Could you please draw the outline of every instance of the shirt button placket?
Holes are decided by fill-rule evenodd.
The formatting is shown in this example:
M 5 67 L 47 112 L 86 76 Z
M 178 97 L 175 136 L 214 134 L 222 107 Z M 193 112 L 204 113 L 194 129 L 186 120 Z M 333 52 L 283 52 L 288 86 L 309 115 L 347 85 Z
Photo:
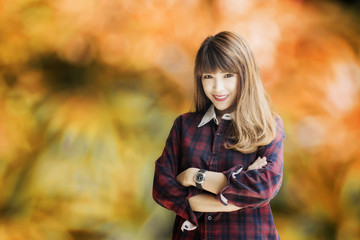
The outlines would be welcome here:
M 208 215 L 207 218 L 207 230 L 206 235 L 205 235 L 207 240 L 211 240 L 212 238 L 212 221 L 213 217 L 210 215 Z
M 209 164 L 209 170 L 214 171 L 218 171 L 217 167 L 218 165 L 219 151 L 220 151 L 222 136 L 222 132 L 223 130 L 221 125 L 220 125 L 215 134 L 214 139 L 213 146 L 211 154 L 211 160 Z

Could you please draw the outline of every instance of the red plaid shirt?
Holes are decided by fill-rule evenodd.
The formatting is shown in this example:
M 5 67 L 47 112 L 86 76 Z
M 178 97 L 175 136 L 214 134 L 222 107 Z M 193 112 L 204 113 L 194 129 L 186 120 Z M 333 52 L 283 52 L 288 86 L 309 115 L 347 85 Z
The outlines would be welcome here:
M 215 119 L 204 123 L 203 113 L 186 113 L 176 119 L 167 139 L 165 148 L 161 156 L 156 162 L 153 190 L 153 197 L 156 202 L 168 209 L 174 211 L 177 215 L 175 220 L 172 239 L 219 239 L 223 240 L 244 239 L 280 239 L 275 226 L 269 202 L 277 194 L 282 182 L 283 156 L 283 141 L 284 137 L 283 124 L 281 118 L 277 116 L 277 133 L 275 139 L 268 145 L 250 154 L 246 154 L 233 150 L 226 149 L 224 145 L 228 138 L 231 128 L 231 120 L 222 120 L 218 126 Z M 225 205 L 229 203 L 243 208 L 237 211 L 206 213 L 195 212 L 191 209 L 188 199 L 204 191 L 193 187 L 185 187 L 176 182 L 176 176 L 183 171 L 190 167 L 194 167 L 217 172 L 223 172 L 228 177 L 228 185 L 215 197 Z M 267 157 L 267 165 L 260 170 L 245 170 L 259 157 Z M 184 230 L 184 224 L 187 220 L 197 227 L 190 231 Z M 200 126 L 200 122 L 205 125 Z

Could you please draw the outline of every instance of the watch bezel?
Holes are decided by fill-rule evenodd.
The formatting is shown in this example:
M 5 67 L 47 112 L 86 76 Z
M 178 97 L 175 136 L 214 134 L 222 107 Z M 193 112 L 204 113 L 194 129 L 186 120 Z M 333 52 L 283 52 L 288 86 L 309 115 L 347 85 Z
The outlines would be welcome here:
M 206 178 L 205 172 L 208 171 L 204 169 L 200 169 L 194 176 L 194 180 L 196 188 L 200 189 L 201 190 L 203 189 L 202 186 L 203 183 L 205 182 Z M 201 181 L 198 181 L 199 177 L 200 179 L 200 174 L 202 179 Z
M 201 172 L 197 172 L 194 176 L 194 182 L 198 184 L 203 184 L 205 181 L 206 176 L 205 173 Z M 202 179 L 200 181 L 198 180 L 200 177 L 200 175 Z

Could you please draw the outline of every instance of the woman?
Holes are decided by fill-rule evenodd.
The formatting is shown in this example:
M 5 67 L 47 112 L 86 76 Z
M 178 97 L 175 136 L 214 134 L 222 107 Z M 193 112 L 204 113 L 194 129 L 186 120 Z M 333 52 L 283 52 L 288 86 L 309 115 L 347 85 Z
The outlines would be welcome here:
M 282 119 L 272 112 L 264 90 L 254 56 L 244 39 L 232 32 L 221 32 L 213 36 L 206 38 L 197 53 L 195 64 L 195 111 L 180 115 L 175 121 L 162 154 L 156 162 L 153 191 L 153 196 L 156 202 L 177 214 L 173 231 L 173 239 L 280 239 L 275 226 L 269 202 L 277 193 L 282 183 L 283 155 L 283 143 L 284 135 Z

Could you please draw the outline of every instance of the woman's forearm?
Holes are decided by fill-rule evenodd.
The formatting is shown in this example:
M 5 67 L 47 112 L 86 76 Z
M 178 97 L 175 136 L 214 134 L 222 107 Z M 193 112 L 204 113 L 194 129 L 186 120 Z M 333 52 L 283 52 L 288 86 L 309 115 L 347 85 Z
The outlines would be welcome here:
M 202 185 L 202 188 L 209 192 L 216 194 L 218 194 L 228 183 L 226 176 L 222 173 L 220 172 L 206 171 L 206 174 L 205 181 Z M 194 179 L 194 175 L 200 170 L 197 168 L 188 168 L 188 169 L 184 171 L 180 174 L 176 178 L 179 183 L 186 187 L 192 186 L 196 186 Z
M 216 194 L 220 193 L 221 191 L 228 183 L 227 177 L 221 172 L 207 171 L 206 174 L 206 178 L 203 184 L 202 183 L 202 188 L 208 191 L 209 192 Z M 195 182 L 194 181 L 194 175 L 200 170 L 197 168 L 191 167 L 180 173 L 176 178 L 179 183 L 186 187 L 192 186 L 196 186 Z M 257 160 L 248 167 L 248 170 L 259 169 L 266 165 L 267 164 L 266 159 L 266 157 L 260 158 L 259 156 Z
M 224 205 L 219 201 L 215 199 L 214 195 L 210 194 L 203 193 L 189 198 L 189 202 L 191 207 L 193 211 L 200 212 L 230 212 L 239 210 L 241 208 L 231 204 L 225 205 L 227 206 Z
M 206 174 L 206 179 L 204 183 L 202 184 L 202 188 L 212 193 L 217 194 L 228 184 L 228 181 L 226 177 L 223 173 L 219 172 L 207 171 Z

